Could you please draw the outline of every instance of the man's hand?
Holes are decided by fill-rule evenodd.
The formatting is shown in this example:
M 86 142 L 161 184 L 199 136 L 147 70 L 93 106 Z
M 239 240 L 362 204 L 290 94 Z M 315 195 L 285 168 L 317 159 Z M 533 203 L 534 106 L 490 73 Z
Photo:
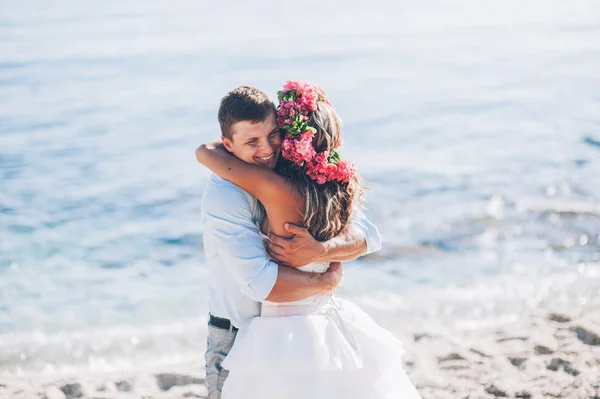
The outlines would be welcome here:
M 279 263 L 295 267 L 299 267 L 316 262 L 324 261 L 327 253 L 327 248 L 325 244 L 316 240 L 305 228 L 289 223 L 285 223 L 284 228 L 288 231 L 296 235 L 291 238 L 286 238 L 270 233 L 269 236 L 270 240 L 265 241 L 269 254 Z
M 342 263 L 338 262 L 332 262 L 329 267 L 327 271 L 323 273 L 326 283 L 326 290 L 322 293 L 327 294 L 332 294 L 336 292 L 341 286 L 343 281 L 343 270 Z

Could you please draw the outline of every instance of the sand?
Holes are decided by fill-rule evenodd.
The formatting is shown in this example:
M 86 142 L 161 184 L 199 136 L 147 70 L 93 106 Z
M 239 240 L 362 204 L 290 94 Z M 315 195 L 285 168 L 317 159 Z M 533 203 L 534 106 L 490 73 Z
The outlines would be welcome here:
M 490 329 L 467 330 L 463 329 L 405 331 L 401 333 L 406 349 L 404 360 L 407 371 L 424 399 L 462 398 L 469 399 L 502 397 L 511 398 L 569 398 L 600 399 L 600 307 L 590 309 L 558 312 L 540 311 L 513 323 Z M 0 377 L 0 398 L 30 399 L 35 398 L 60 399 L 80 398 L 99 399 L 142 399 L 206 398 L 207 392 L 204 383 L 204 371 L 195 364 L 184 364 L 165 370 L 146 370 L 137 372 L 105 374 L 86 374 L 63 376 Z

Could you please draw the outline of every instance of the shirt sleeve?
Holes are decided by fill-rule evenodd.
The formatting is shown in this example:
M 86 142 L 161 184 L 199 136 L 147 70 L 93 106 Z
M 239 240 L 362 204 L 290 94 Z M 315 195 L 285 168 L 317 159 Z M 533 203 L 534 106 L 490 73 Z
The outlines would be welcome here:
M 211 234 L 218 251 L 235 282 L 236 282 L 242 294 L 257 302 L 263 302 L 271 291 L 277 279 L 278 273 L 278 265 L 268 259 L 262 238 L 253 220 L 252 208 L 249 197 L 237 187 L 232 184 L 228 183 L 210 187 L 204 194 L 202 203 L 203 211 L 204 234 Z
M 367 250 L 366 254 L 372 253 L 380 250 L 382 246 L 382 241 L 381 236 L 376 226 L 369 221 L 363 213 L 359 210 L 354 210 L 353 215 L 351 223 L 354 228 L 356 228 L 364 234 L 366 240 L 367 246 Z

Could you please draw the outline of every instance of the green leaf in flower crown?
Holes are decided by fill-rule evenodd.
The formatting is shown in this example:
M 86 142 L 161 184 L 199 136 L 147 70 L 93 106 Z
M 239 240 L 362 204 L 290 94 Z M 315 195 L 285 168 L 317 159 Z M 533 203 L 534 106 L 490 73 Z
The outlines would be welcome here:
M 296 91 L 292 90 L 285 92 L 285 101 L 289 101 L 287 102 L 293 101 L 297 98 L 298 94 Z
M 327 160 L 329 161 L 327 162 L 335 165 L 337 165 L 341 159 L 341 157 L 340 153 L 336 150 L 335 149 L 330 152 L 330 153 Z
M 278 100 L 287 102 L 295 100 L 294 99 L 295 93 L 293 90 L 284 92 L 280 90 L 277 93 Z
M 300 130 L 300 126 L 299 126 L 297 121 L 294 120 L 292 123 L 284 126 L 284 129 L 293 135 L 299 134 L 301 132 Z

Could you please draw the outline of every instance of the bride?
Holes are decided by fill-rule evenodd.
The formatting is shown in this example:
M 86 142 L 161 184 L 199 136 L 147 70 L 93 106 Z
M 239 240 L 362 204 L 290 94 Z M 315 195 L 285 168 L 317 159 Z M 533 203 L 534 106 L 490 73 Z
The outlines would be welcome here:
M 329 295 L 319 295 L 298 301 L 283 303 L 264 302 L 260 316 L 241 326 L 232 349 L 221 365 L 230 372 L 222 391 L 222 399 L 323 399 L 328 398 L 421 399 L 404 370 L 401 361 L 402 345 L 393 335 L 378 325 L 364 312 L 351 302 Z M 246 163 L 232 155 L 220 145 L 210 144 L 202 145 L 197 152 L 198 160 L 216 174 L 232 182 L 256 197 L 263 205 L 267 215 L 259 229 L 265 236 L 270 232 L 287 238 L 291 235 L 283 227 L 286 222 L 304 225 L 316 239 L 324 241 L 336 236 L 348 226 L 353 209 L 359 206 L 362 192 L 355 165 L 341 158 L 338 148 L 341 144 L 341 120 L 320 87 L 297 81 L 288 81 L 278 95 L 277 122 L 282 131 L 281 157 L 275 170 Z M 328 263 L 314 263 L 298 268 L 308 273 L 321 273 L 328 269 Z

